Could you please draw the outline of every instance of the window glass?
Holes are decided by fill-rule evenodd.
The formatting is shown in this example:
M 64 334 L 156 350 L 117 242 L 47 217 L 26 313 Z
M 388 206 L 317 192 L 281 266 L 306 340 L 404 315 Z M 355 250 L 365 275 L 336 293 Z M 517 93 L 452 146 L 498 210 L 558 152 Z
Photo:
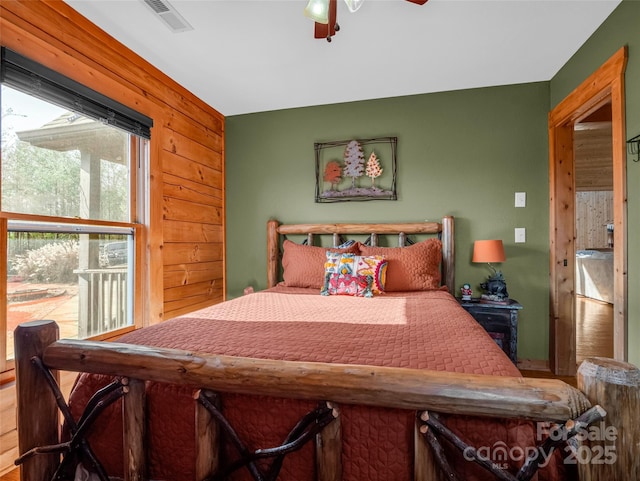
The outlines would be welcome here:
M 133 236 L 129 234 L 115 235 L 54 233 L 50 232 L 14 232 L 10 224 L 8 236 L 7 317 L 7 359 L 13 359 L 13 331 L 20 322 L 45 319 L 55 320 L 59 326 L 61 338 L 86 338 L 132 325 L 131 299 L 132 271 L 129 260 L 133 258 Z
M 147 140 L 114 127 L 70 111 L 2 84 L 0 95 L 1 173 L 0 215 L 8 220 L 2 234 L 7 241 L 6 266 L 6 298 L 2 304 L 7 316 L 0 312 L 0 331 L 7 356 L 0 357 L 0 369 L 14 358 L 13 331 L 19 323 L 31 320 L 52 319 L 59 324 L 61 338 L 88 338 L 133 325 L 133 294 L 135 281 L 134 220 L 142 219 L 144 199 L 135 204 L 131 186 L 144 184 L 138 169 L 143 169 L 148 151 Z
M 129 185 L 129 134 L 121 130 L 59 107 L 3 85 L 2 90 L 2 210 L 6 212 L 126 222 L 130 220 Z

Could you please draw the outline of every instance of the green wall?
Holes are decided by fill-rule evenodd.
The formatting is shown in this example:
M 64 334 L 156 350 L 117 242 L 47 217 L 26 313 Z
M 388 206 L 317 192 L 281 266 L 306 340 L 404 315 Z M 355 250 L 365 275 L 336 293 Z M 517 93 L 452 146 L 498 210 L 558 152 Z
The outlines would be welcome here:
M 640 134 L 640 2 L 635 0 L 624 0 L 605 22 L 550 82 L 550 108 L 554 107 L 587 77 L 624 45 L 628 45 L 628 60 L 625 77 L 626 119 L 627 139 Z M 637 248 L 640 243 L 640 224 L 638 220 L 640 213 L 640 163 L 631 160 L 638 156 L 628 156 L 627 163 L 628 234 L 628 353 L 629 361 L 640 366 L 640 298 L 637 294 L 640 289 L 640 253 Z
M 260 290 L 266 286 L 266 221 L 271 217 L 287 223 L 336 221 L 371 222 L 435 220 L 447 214 L 456 216 L 456 284 L 471 283 L 475 290 L 488 273 L 487 268 L 470 263 L 473 239 L 503 238 L 508 260 L 500 266 L 508 282 L 509 294 L 524 305 L 519 326 L 519 358 L 548 359 L 548 159 L 547 112 L 551 109 L 623 45 L 630 47 L 626 76 L 627 138 L 640 134 L 640 1 L 625 0 L 550 82 L 430 94 L 234 116 L 226 118 L 227 276 L 229 297 L 236 297 L 248 284 Z M 398 136 L 398 200 L 323 204 L 314 203 L 314 142 L 380 136 Z M 640 243 L 640 164 L 628 159 L 628 213 L 629 361 L 640 366 L 640 296 L 634 295 L 640 288 L 640 252 L 634 247 Z M 527 243 L 513 243 L 513 227 L 527 228 Z M 513 207 L 515 191 L 527 192 L 527 208 Z
M 477 293 L 479 283 L 490 273 L 486 265 L 475 265 L 470 262 L 473 239 L 500 238 L 505 242 L 507 261 L 500 266 L 506 278 L 510 295 L 524 304 L 519 327 L 519 358 L 548 359 L 548 159 L 547 116 L 549 101 L 549 83 L 545 82 L 330 105 L 226 117 L 227 277 L 229 297 L 239 296 L 248 284 L 258 289 L 266 287 L 266 221 L 272 217 L 286 223 L 335 221 L 352 222 L 375 222 L 436 220 L 447 214 L 456 217 L 456 286 L 469 282 Z M 397 178 L 398 200 L 318 204 L 314 203 L 315 175 L 314 142 L 383 136 L 398 136 Z M 526 227 L 527 243 L 514 244 L 514 227 Z M 515 191 L 527 192 L 527 207 L 514 208 Z

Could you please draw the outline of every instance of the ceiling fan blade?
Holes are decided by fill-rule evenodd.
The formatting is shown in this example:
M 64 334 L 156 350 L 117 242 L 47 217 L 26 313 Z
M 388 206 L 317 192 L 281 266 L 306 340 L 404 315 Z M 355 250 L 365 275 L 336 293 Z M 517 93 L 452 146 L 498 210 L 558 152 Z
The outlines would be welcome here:
M 335 27 L 337 19 L 337 0 L 329 0 L 329 21 L 327 25 L 315 22 L 315 27 L 314 38 L 319 39 L 325 39 L 329 38 L 334 35 L 335 35 L 336 31 Z
M 406 0 L 412 3 L 414 3 L 419 5 L 423 5 L 429 0 Z

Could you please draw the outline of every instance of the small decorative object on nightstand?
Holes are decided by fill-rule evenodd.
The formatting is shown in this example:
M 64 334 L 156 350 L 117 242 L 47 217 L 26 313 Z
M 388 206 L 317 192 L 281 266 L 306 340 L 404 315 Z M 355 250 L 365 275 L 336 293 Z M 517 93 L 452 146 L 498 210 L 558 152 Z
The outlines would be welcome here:
M 517 365 L 517 342 L 518 312 L 524 307 L 513 299 L 509 299 L 505 303 L 495 304 L 481 302 L 481 299 L 474 298 L 470 301 L 458 299 L 458 301 L 462 307 L 470 313 L 478 323 L 482 326 L 509 357 L 513 363 Z
M 461 287 L 461 299 L 463 300 L 470 301 L 472 298 L 472 290 L 470 284 L 466 283 Z

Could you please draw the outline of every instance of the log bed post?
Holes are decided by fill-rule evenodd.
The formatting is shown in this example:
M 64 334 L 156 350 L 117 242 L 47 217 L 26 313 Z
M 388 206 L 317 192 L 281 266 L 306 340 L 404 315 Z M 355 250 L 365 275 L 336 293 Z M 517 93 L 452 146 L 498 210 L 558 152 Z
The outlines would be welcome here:
M 431 447 L 427 441 L 422 430 L 428 427 L 416 417 L 414 428 L 414 481 L 443 481 L 445 478 L 441 470 Z
M 576 456 L 581 481 L 617 480 L 640 480 L 640 433 L 638 415 L 640 408 L 640 370 L 632 364 L 611 359 L 595 357 L 584 360 L 578 370 L 577 382 L 579 390 L 583 392 L 593 405 L 598 404 L 606 408 L 607 414 L 597 430 L 591 431 L 593 439 L 579 447 Z
M 341 420 L 338 406 L 334 403 L 327 403 L 328 407 L 333 409 L 334 420 L 326 426 L 316 435 L 315 444 L 315 453 L 317 472 L 316 481 L 342 481 L 342 453 Z
M 201 389 L 194 393 L 193 397 L 196 401 L 195 405 L 196 447 L 196 480 L 208 479 L 216 473 L 220 466 L 220 449 L 222 444 L 220 428 L 219 424 L 209 410 L 199 402 L 197 401 L 201 393 Z M 202 390 L 203 395 L 219 410 L 221 405 L 219 396 L 214 392 L 207 390 Z
M 279 223 L 278 221 L 273 219 L 268 221 L 267 226 L 267 287 L 270 288 L 275 286 L 278 282 L 279 272 L 278 273 L 279 261 L 279 235 L 277 230 Z
M 126 385 L 125 391 L 127 395 L 123 397 L 123 451 L 125 456 L 124 477 L 125 481 L 143 481 L 147 479 L 146 472 L 146 452 L 145 448 L 146 422 L 146 399 L 145 382 L 138 379 L 123 379 L 123 384 Z
M 442 220 L 442 234 L 441 238 L 443 263 L 442 268 L 442 284 L 447 286 L 451 295 L 455 295 L 455 271 L 454 264 L 455 254 L 454 231 L 454 218 L 451 216 L 445 216 Z
M 31 361 L 32 357 L 42 355 L 46 347 L 58 340 L 59 332 L 57 324 L 52 320 L 26 322 L 20 325 L 14 330 L 16 374 L 19 453 L 23 454 L 35 447 L 53 445 L 59 443 L 59 434 L 58 409 L 55 398 L 37 367 Z M 33 455 L 23 462 L 20 473 L 21 481 L 30 481 L 52 479 L 61 458 L 58 453 Z M 58 371 L 52 373 L 55 379 L 59 381 Z

